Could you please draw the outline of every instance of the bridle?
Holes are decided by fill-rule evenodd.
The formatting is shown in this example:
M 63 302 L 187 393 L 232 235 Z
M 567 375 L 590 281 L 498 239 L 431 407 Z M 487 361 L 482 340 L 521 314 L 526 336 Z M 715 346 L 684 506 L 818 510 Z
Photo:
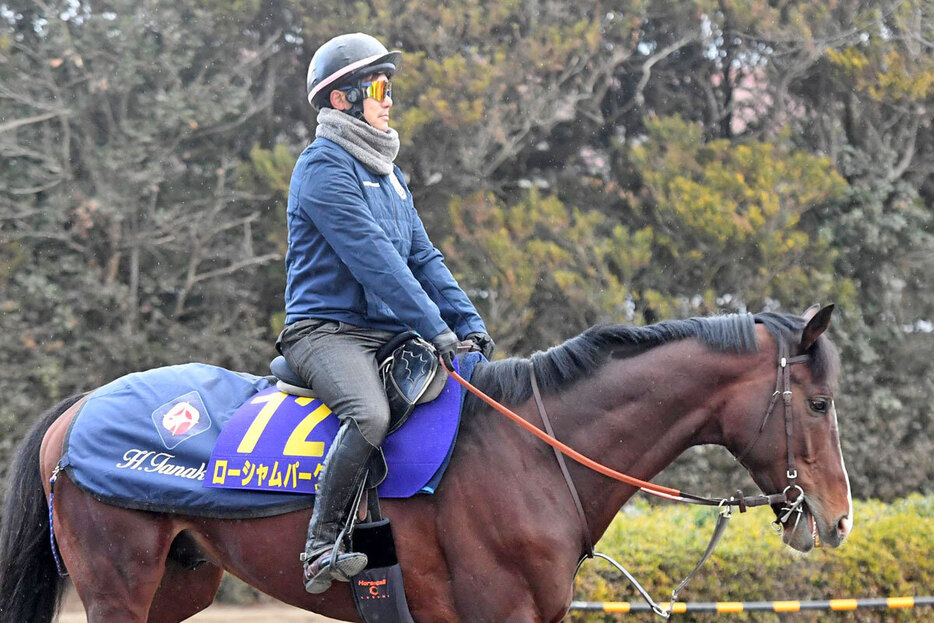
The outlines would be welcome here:
M 802 487 L 796 483 L 798 475 L 793 449 L 793 416 L 790 365 L 809 362 L 808 354 L 787 357 L 787 347 L 783 341 L 779 339 L 779 357 L 775 388 L 755 436 L 743 452 L 734 459 L 745 467 L 743 461 L 758 441 L 777 402 L 777 398 L 781 394 L 784 405 L 784 412 L 787 460 L 786 476 L 788 483 L 781 495 L 785 499 L 781 515 L 772 523 L 780 531 L 782 524 L 786 523 L 792 514 L 796 514 L 795 527 L 803 514 L 804 491 Z M 789 497 L 792 492 L 798 492 L 793 500 Z
M 583 532 L 584 551 L 578 563 L 578 570 L 586 558 L 599 557 L 612 563 L 630 580 L 657 614 L 667 618 L 671 611 L 671 606 L 666 610 L 657 604 L 648 593 L 623 567 L 607 556 L 594 551 L 590 528 L 577 490 L 566 466 L 565 455 L 588 468 L 613 479 L 638 487 L 643 492 L 670 500 L 719 507 L 718 520 L 712 537 L 704 554 L 695 567 L 673 592 L 671 602 L 675 602 L 677 595 L 701 567 L 713 551 L 725 529 L 733 506 L 744 512 L 750 507 L 782 504 L 780 515 L 772 524 L 779 529 L 795 513 L 795 527 L 804 512 L 804 490 L 797 482 L 797 471 L 793 448 L 793 411 L 790 366 L 809 361 L 808 354 L 789 357 L 784 340 L 778 339 L 778 357 L 775 387 L 754 438 L 736 459 L 741 464 L 758 441 L 778 401 L 779 395 L 783 398 L 787 457 L 786 476 L 788 483 L 782 492 L 746 497 L 740 489 L 728 498 L 710 498 L 662 486 L 618 472 L 574 450 L 556 438 L 539 390 L 533 362 L 529 361 L 530 380 L 534 399 L 545 430 L 540 429 L 482 392 L 445 365 L 443 358 L 440 363 L 458 383 L 493 408 L 550 446 L 553 450 L 577 511 Z

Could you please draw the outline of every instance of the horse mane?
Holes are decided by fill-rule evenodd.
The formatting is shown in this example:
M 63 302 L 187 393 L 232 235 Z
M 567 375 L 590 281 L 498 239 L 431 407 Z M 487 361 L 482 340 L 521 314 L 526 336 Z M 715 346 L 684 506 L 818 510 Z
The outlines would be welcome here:
M 755 352 L 759 349 L 754 324 L 762 324 L 776 340 L 784 340 L 789 352 L 793 353 L 806 323 L 801 317 L 789 314 L 765 312 L 754 315 L 746 313 L 665 321 L 648 326 L 616 325 L 597 325 L 572 338 L 543 352 L 536 352 L 529 358 L 511 358 L 477 365 L 471 380 L 472 384 L 490 397 L 507 404 L 519 404 L 532 398 L 529 360 L 534 368 L 539 388 L 544 395 L 555 393 L 592 374 L 610 359 L 633 357 L 662 344 L 685 339 L 697 339 L 713 350 L 739 354 Z M 819 378 L 836 378 L 839 362 L 836 351 L 831 343 L 823 336 L 811 347 L 809 364 L 813 373 Z M 475 412 L 483 402 L 469 394 L 465 403 L 465 415 Z

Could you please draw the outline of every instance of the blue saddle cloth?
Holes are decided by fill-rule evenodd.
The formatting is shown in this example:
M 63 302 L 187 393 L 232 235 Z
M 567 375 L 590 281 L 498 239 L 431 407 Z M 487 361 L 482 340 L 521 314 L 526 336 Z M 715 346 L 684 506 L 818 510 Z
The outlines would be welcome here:
M 337 417 L 318 401 L 280 394 L 270 379 L 195 363 L 154 369 L 124 376 L 94 391 L 84 403 L 67 431 L 61 464 L 73 482 L 102 501 L 127 508 L 225 518 L 246 518 L 276 515 L 312 506 L 317 472 L 338 427 Z M 437 400 L 416 408 L 405 425 L 383 442 L 389 473 L 379 490 L 380 497 L 404 497 L 434 491 L 450 458 L 459 424 L 462 389 L 451 377 Z M 472 352 L 460 360 L 460 374 L 468 378 L 481 356 Z

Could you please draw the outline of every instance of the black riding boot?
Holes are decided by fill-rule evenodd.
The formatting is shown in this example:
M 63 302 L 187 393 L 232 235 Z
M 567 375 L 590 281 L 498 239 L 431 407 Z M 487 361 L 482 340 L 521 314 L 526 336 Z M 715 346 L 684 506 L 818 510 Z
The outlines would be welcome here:
M 365 553 L 343 552 L 343 544 L 336 542 L 347 517 L 348 507 L 366 474 L 367 462 L 375 448 L 367 442 L 354 422 L 348 419 L 341 426 L 330 448 L 320 475 L 312 517 L 309 524 L 305 551 L 301 558 L 304 564 L 304 578 L 306 591 L 315 594 L 323 592 L 330 587 L 332 580 L 346 581 L 363 570 L 368 562 Z

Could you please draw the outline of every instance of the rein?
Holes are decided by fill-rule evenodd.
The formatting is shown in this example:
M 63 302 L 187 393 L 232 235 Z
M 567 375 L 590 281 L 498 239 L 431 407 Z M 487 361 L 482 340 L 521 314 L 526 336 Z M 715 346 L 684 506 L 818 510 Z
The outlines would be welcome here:
M 445 365 L 442 360 L 442 365 L 451 376 L 466 389 L 512 421 L 556 450 L 588 468 L 610 478 L 636 487 L 645 493 L 670 500 L 699 505 L 739 507 L 742 513 L 749 507 L 778 504 L 788 501 L 785 492 L 773 494 L 747 497 L 739 490 L 729 498 L 713 498 L 697 495 L 645 481 L 612 469 L 580 453 L 534 425 L 481 391 Z M 786 434 L 791 435 L 790 413 L 791 401 L 790 379 L 786 379 Z M 807 356 L 802 356 L 789 360 L 781 356 L 779 364 L 779 382 L 783 379 L 782 371 L 788 363 L 799 363 L 807 360 Z M 762 428 L 774 408 L 775 401 L 773 398 L 763 419 Z M 794 461 L 789 443 L 789 454 L 792 466 Z M 797 476 L 790 466 L 788 473 Z M 544 412 L 543 404 L 539 409 Z M 791 489 L 797 485 L 788 485 Z
M 725 530 L 735 505 L 743 513 L 748 507 L 783 504 L 783 514 L 772 523 L 779 526 L 796 512 L 795 526 L 803 514 L 804 490 L 796 484 L 797 472 L 792 443 L 793 427 L 792 394 L 789 365 L 808 362 L 808 355 L 788 357 L 786 344 L 780 339 L 775 389 L 754 438 L 736 460 L 741 463 L 758 441 L 777 403 L 778 395 L 783 397 L 787 456 L 787 487 L 780 493 L 747 497 L 738 489 L 732 497 L 717 499 L 697 495 L 645 481 L 614 470 L 584 455 L 556 439 L 539 391 L 533 363 L 529 361 L 530 380 L 533 394 L 545 431 L 540 429 L 481 391 L 448 367 L 441 358 L 441 365 L 463 387 L 525 430 L 552 447 L 576 508 L 584 533 L 584 552 L 578 563 L 578 572 L 585 559 L 597 556 L 611 563 L 625 575 L 658 615 L 668 619 L 678 594 L 711 555 Z M 719 510 L 718 519 L 709 543 L 699 562 L 672 593 L 671 602 L 667 610 L 657 604 L 635 578 L 612 558 L 594 551 L 590 528 L 577 491 L 568 471 L 563 454 L 588 468 L 610 478 L 636 487 L 645 493 L 670 500 L 699 505 L 717 506 Z M 798 493 L 793 500 L 789 498 L 789 491 Z

